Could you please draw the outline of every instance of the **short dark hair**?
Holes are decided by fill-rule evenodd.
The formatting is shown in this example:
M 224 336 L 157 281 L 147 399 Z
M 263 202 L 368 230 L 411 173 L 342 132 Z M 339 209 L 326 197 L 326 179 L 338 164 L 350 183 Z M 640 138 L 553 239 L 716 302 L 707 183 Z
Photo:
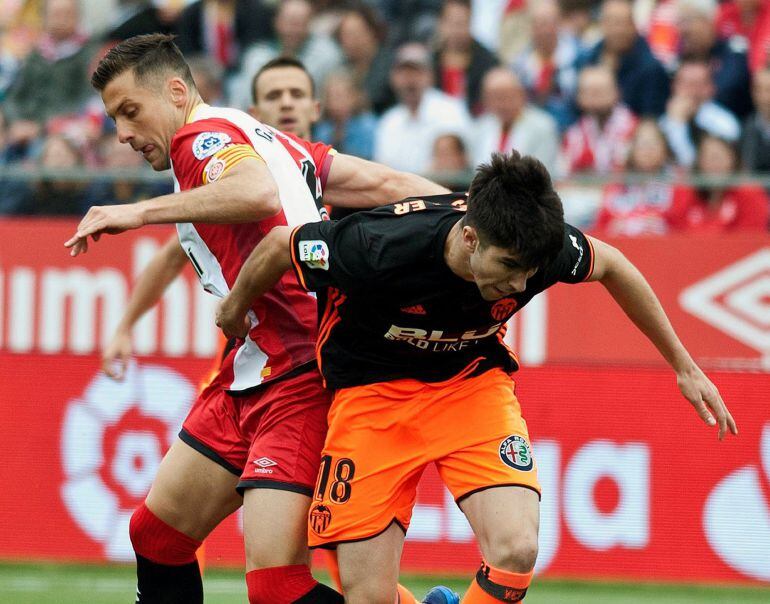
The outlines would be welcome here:
M 290 56 L 280 56 L 269 61 L 259 69 L 252 79 L 251 90 L 252 102 L 256 105 L 257 101 L 256 86 L 258 80 L 262 74 L 273 69 L 289 67 L 297 68 L 306 74 L 310 82 L 311 88 L 311 97 L 315 98 L 316 94 L 315 83 L 313 77 L 307 69 L 302 61 Z
M 150 78 L 165 72 L 171 72 L 180 77 L 191 87 L 195 89 L 195 84 L 189 68 L 181 52 L 174 42 L 175 36 L 157 33 L 135 36 L 121 42 L 108 51 L 106 55 L 100 61 L 91 78 L 91 84 L 96 90 L 101 91 L 115 78 L 131 68 L 138 83 L 144 83 Z
M 563 244 L 565 229 L 562 203 L 554 188 L 548 171 L 540 161 L 531 156 L 522 156 L 515 150 L 507 154 L 493 153 L 490 163 L 481 164 L 477 169 L 469 190 L 467 212 L 464 218 L 465 223 L 477 230 L 480 246 L 492 245 L 513 251 L 524 268 L 535 268 L 548 263 L 557 255 Z

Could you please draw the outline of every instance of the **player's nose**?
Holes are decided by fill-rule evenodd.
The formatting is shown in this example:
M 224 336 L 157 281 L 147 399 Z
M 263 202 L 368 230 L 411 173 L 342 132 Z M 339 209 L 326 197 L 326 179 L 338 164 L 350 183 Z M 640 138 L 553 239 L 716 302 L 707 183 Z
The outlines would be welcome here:
M 126 144 L 131 142 L 134 137 L 133 133 L 128 129 L 124 127 L 117 127 L 117 135 L 120 143 Z

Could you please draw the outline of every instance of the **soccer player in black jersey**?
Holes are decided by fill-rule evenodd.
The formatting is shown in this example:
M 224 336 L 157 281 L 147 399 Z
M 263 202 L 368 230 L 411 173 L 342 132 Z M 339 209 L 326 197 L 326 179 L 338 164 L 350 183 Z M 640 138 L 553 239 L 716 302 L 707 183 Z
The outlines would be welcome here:
M 561 203 L 545 168 L 535 158 L 511 155 L 494 155 L 490 163 L 479 168 L 468 193 L 409 199 L 340 220 L 274 229 L 252 252 L 230 293 L 219 305 L 217 320 L 227 335 L 243 335 L 248 306 L 292 267 L 304 288 L 325 294 L 317 348 L 317 359 L 327 387 L 336 390 L 329 416 L 330 425 L 309 517 L 309 542 L 315 547 L 337 547 L 342 580 L 348 603 L 391 603 L 395 600 L 399 560 L 420 474 L 428 463 L 433 462 L 470 523 L 485 559 L 462 602 L 469 604 L 519 601 L 525 596 L 536 560 L 540 489 L 526 425 L 514 393 L 510 373 L 518 368 L 516 358 L 503 342 L 504 323 L 538 293 L 558 282 L 600 281 L 639 329 L 651 340 L 674 371 L 680 391 L 709 426 L 718 425 L 718 438 L 738 430 L 718 391 L 680 343 L 656 297 L 639 271 L 616 249 L 564 223 Z

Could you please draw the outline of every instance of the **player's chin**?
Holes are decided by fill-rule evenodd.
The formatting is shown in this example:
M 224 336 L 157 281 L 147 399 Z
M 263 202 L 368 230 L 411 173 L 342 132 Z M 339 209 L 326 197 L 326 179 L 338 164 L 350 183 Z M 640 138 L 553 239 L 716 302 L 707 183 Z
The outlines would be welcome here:
M 167 157 L 160 154 L 159 153 L 157 157 L 149 158 L 146 160 L 150 165 L 154 171 L 162 171 L 166 170 L 170 168 L 170 162 Z
M 501 299 L 507 295 L 503 291 L 499 289 L 494 286 L 489 285 L 480 288 L 480 292 L 483 299 L 487 301 L 495 301 Z

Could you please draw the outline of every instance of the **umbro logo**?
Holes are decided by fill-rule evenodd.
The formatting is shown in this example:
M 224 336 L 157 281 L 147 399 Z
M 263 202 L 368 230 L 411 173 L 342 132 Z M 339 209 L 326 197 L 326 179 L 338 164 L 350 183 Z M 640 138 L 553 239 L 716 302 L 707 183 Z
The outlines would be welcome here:
M 421 315 L 427 315 L 426 309 L 422 305 L 419 304 L 415 305 L 401 308 L 401 311 L 408 314 Z
M 261 458 L 254 460 L 253 463 L 261 468 L 265 468 L 277 465 L 277 463 L 269 458 L 265 457 L 261 457 Z

